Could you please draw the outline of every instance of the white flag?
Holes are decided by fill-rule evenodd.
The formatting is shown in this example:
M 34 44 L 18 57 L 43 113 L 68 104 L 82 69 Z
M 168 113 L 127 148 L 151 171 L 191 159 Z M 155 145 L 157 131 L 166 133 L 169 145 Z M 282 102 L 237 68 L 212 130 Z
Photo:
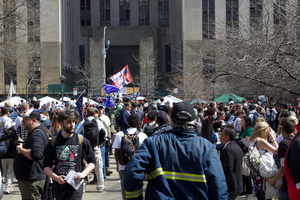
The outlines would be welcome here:
M 10 100 L 13 94 L 16 94 L 16 89 L 13 83 L 12 78 L 11 81 L 9 93 L 7 97 L 7 100 Z

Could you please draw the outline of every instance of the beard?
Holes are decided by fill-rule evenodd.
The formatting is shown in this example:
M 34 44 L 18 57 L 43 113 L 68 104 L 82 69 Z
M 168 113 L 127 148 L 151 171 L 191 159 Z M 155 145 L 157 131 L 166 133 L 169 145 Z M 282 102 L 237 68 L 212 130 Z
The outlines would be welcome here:
M 63 125 L 62 129 L 67 133 L 70 135 L 74 133 L 74 127 L 73 129 L 71 128 L 67 128 Z

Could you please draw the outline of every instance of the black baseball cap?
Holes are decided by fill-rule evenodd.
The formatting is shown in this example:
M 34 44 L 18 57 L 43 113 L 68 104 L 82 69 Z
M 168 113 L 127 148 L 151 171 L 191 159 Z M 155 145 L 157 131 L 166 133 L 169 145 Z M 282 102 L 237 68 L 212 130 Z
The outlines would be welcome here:
M 37 111 L 33 109 L 28 109 L 30 110 L 24 111 L 26 112 L 21 115 L 20 116 L 24 118 L 34 118 L 40 121 L 40 113 Z
M 167 119 L 167 115 L 165 111 L 161 111 L 157 112 L 157 113 L 155 117 L 156 118 L 156 122 L 160 123 L 164 123 L 167 122 L 168 118 Z
M 195 113 L 192 105 L 184 102 L 174 103 L 171 115 L 171 119 L 177 122 L 181 123 L 190 122 L 188 121 L 193 121 L 195 118 Z

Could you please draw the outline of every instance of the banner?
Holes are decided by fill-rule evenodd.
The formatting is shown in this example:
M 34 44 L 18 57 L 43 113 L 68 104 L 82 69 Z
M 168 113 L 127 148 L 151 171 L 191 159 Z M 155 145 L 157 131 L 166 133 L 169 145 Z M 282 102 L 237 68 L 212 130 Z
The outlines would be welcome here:
M 113 93 L 117 92 L 116 93 L 119 91 L 118 87 L 111 85 L 107 84 L 103 84 L 103 87 L 105 91 L 107 94 Z
M 122 70 L 115 74 L 111 76 L 107 79 L 108 83 L 117 87 L 117 88 L 121 88 L 126 85 L 132 82 L 132 78 L 129 71 L 128 65 L 126 65 Z
M 114 105 L 114 104 L 111 99 L 111 96 L 109 96 L 109 97 L 103 105 L 105 107 L 113 107 Z
M 76 102 L 76 106 L 78 106 L 76 108 L 79 113 L 81 117 L 81 121 L 83 121 L 83 95 L 85 91 L 84 90 L 78 98 Z
M 130 102 L 131 101 L 136 100 L 137 96 L 138 96 L 139 92 L 135 93 L 129 94 L 128 95 L 126 94 L 122 94 L 122 98 L 125 99 L 123 98 L 128 98 Z
M 10 100 L 13 94 L 16 94 L 16 89 L 13 83 L 12 78 L 11 80 L 9 93 L 7 97 L 7 100 Z

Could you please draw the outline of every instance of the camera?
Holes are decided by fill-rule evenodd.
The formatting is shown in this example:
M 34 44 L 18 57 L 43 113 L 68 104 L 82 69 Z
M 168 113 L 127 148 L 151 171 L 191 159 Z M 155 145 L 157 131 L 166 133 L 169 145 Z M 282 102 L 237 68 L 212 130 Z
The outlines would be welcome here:
M 17 142 L 19 137 L 19 136 L 16 130 L 15 131 L 13 126 L 8 129 L 4 129 L 3 133 L 4 134 L 0 135 L 0 142 L 11 139 L 13 142 Z

